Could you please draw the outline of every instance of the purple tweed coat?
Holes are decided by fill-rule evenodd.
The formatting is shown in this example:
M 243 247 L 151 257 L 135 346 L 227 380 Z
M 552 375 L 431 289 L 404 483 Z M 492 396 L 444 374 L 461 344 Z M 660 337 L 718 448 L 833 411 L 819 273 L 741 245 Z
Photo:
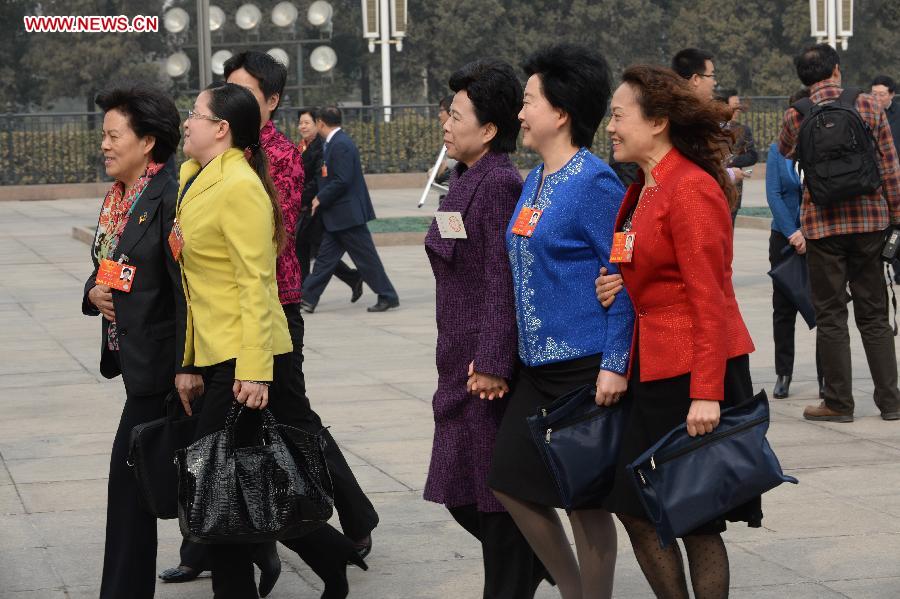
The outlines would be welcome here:
M 504 235 L 522 189 L 522 179 L 506 154 L 489 152 L 469 169 L 455 172 L 451 188 L 440 207 L 442 211 L 457 211 L 462 213 L 467 239 L 442 239 L 434 221 L 425 238 L 425 247 L 436 280 L 437 362 L 438 386 L 433 398 L 435 429 L 431 460 L 424 495 L 425 499 L 452 507 L 473 504 L 482 512 L 504 511 L 486 484 L 494 442 L 508 399 L 483 400 L 466 392 L 468 364 L 474 360 L 476 371 L 510 379 L 516 355 L 517 330 L 512 282 Z

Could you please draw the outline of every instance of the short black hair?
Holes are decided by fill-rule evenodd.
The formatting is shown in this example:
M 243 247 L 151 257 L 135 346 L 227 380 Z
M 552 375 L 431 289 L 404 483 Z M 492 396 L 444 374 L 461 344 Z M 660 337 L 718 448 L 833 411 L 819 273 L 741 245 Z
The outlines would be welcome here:
M 267 53 L 256 51 L 245 51 L 231 57 L 224 64 L 224 76 L 227 81 L 231 73 L 242 68 L 257 80 L 266 100 L 275 94 L 279 94 L 279 105 L 287 79 L 287 68 Z M 274 116 L 278 106 L 271 112 Z
M 553 107 L 565 112 L 570 118 L 572 144 L 578 147 L 591 147 L 594 136 L 606 112 L 612 88 L 608 63 L 601 54 L 582 46 L 571 44 L 560 44 L 539 49 L 524 62 L 523 68 L 527 76 L 537 75 L 541 81 L 542 93 Z
M 794 60 L 795 67 L 799 78 L 804 86 L 810 86 L 821 81 L 831 78 L 835 67 L 841 63 L 838 51 L 826 43 L 822 43 L 805 48 Z
M 681 49 L 672 59 L 671 68 L 684 79 L 690 79 L 695 75 L 704 75 L 706 72 L 706 61 L 713 61 L 715 57 L 709 52 L 701 49 L 693 48 Z
M 342 123 L 342 113 L 339 107 L 333 106 L 327 106 L 320 109 L 317 115 L 317 120 L 320 120 L 330 127 L 340 126 Z
M 181 118 L 174 102 L 169 96 L 154 88 L 143 86 L 134 86 L 125 88 L 117 88 L 101 92 L 95 97 L 95 102 L 104 113 L 114 110 L 119 110 L 127 116 L 130 127 L 138 137 L 151 136 L 155 138 L 155 144 L 150 154 L 154 162 L 164 163 L 175 153 L 181 138 Z
M 312 120 L 317 121 L 319 109 L 316 107 L 303 107 L 298 110 L 297 115 L 297 121 L 305 114 L 309 114 Z
M 523 88 L 512 66 L 499 60 L 487 59 L 470 62 L 452 74 L 449 80 L 449 88 L 455 92 L 465 90 L 474 107 L 476 117 L 481 125 L 492 123 L 497 127 L 497 133 L 488 146 L 493 152 L 510 153 L 515 151 L 517 139 L 521 124 L 517 118 L 522 106 Z
M 890 77 L 886 75 L 877 75 L 872 81 L 871 86 L 882 85 L 887 88 L 889 93 L 895 93 L 896 89 L 896 84 L 894 80 Z
M 439 101 L 439 105 L 440 109 L 444 111 L 449 113 L 450 108 L 452 104 L 453 98 L 454 97 L 452 94 L 444 97 Z

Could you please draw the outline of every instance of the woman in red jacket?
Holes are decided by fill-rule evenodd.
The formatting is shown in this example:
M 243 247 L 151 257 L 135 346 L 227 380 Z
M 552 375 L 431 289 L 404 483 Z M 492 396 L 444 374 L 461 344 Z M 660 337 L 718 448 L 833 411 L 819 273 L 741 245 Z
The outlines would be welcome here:
M 680 547 L 676 542 L 662 550 L 651 525 L 623 468 L 673 428 L 686 421 L 690 436 L 711 433 L 719 423 L 720 407 L 738 403 L 752 395 L 748 355 L 754 348 L 736 301 L 732 283 L 732 231 L 728 200 L 737 193 L 725 170 L 720 149 L 729 134 L 720 125 L 728 120 L 723 105 L 697 99 L 678 74 L 657 66 L 635 66 L 624 71 L 622 84 L 613 95 L 609 130 L 616 162 L 637 162 L 642 170 L 639 180 L 628 189 L 617 218 L 615 231 L 621 245 L 620 270 L 636 314 L 629 385 L 633 406 L 621 452 L 615 487 L 604 506 L 622 521 L 647 580 L 658 597 L 676 599 L 689 598 Z M 688 558 L 694 595 L 699 599 L 727 597 L 729 585 L 728 555 L 721 537 L 726 520 L 743 520 L 758 527 L 761 514 L 759 499 L 699 527 L 682 539 Z

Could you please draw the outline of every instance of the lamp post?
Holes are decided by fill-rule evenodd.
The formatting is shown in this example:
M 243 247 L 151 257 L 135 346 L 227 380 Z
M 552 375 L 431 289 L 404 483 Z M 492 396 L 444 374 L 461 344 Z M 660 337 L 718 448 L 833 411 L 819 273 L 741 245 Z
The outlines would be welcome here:
M 362 0 L 363 37 L 368 40 L 369 51 L 374 52 L 376 43 L 381 45 L 381 63 L 382 103 L 384 107 L 384 122 L 391 122 L 391 102 L 390 44 L 396 44 L 397 52 L 402 51 L 402 42 L 407 30 L 407 0 Z
M 815 37 L 818 43 L 826 42 L 832 47 L 836 49 L 839 42 L 843 51 L 847 49 L 849 39 L 853 34 L 853 0 L 810 0 L 811 37 Z
M 211 37 L 209 23 L 210 8 L 209 4 L 209 0 L 197 0 L 196 6 L 197 22 L 198 58 L 199 84 L 200 89 L 206 89 L 212 82 Z

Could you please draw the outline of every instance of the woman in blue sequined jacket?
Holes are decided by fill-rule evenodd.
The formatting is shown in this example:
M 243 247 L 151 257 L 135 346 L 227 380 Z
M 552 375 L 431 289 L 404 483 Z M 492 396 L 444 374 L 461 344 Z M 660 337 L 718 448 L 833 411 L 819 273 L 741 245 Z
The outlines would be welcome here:
M 600 507 L 602 497 L 569 512 L 578 554 L 577 561 L 554 508 L 563 506 L 556 486 L 531 437 L 525 418 L 576 388 L 596 384 L 596 404 L 609 406 L 624 395 L 634 321 L 633 307 L 624 292 L 608 310 L 600 306 L 594 293 L 594 281 L 601 265 L 612 271 L 610 256 L 615 218 L 625 192 L 613 170 L 588 150 L 603 116 L 612 89 L 604 57 L 579 46 L 561 45 L 539 51 L 523 65 L 528 78 L 520 119 L 526 146 L 536 151 L 544 161 L 528 175 L 506 236 L 514 288 L 518 329 L 518 368 L 512 384 L 512 397 L 497 437 L 489 483 L 556 582 L 563 598 L 611 597 L 616 553 L 616 534 L 611 515 Z

